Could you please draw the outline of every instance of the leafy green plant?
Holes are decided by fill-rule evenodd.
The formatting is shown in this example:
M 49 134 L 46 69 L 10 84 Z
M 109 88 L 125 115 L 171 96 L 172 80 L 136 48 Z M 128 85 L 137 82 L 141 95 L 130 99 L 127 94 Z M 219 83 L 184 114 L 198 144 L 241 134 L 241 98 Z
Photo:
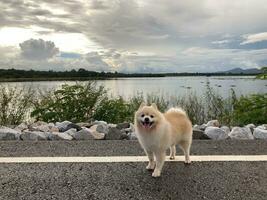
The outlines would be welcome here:
M 256 95 L 245 96 L 241 96 L 234 104 L 233 119 L 235 124 L 242 125 L 248 124 L 249 123 L 262 124 L 267 123 L 267 94 L 254 94 Z
M 16 87 L 9 87 L 0 85 L 0 125 L 15 125 L 20 123 L 26 120 L 27 118 L 28 111 L 31 109 L 34 95 L 34 91 L 30 88 L 22 88 L 20 89 Z
M 42 120 L 48 122 L 52 122 L 68 120 L 74 122 L 81 122 L 88 121 L 92 118 L 92 114 L 95 108 L 102 98 L 106 97 L 106 92 L 102 86 L 96 88 L 95 82 L 89 82 L 86 84 L 64 85 L 60 89 L 50 92 L 43 96 L 35 102 L 34 106 L 34 110 L 30 115 L 38 120 Z
M 126 121 L 132 121 L 133 115 L 133 113 L 129 103 L 128 103 L 121 97 L 120 97 L 116 99 L 110 99 L 106 97 L 107 98 L 103 99 L 97 107 L 93 115 L 93 118 L 96 120 L 103 120 L 109 123 L 118 123 Z

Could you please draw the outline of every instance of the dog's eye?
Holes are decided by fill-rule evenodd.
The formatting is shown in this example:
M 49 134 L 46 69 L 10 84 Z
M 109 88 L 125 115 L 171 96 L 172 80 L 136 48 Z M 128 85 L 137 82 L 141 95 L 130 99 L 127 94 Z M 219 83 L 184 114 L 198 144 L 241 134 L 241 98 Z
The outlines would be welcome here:
M 145 115 L 143 114 L 141 115 L 142 119 Z
M 149 116 L 152 118 L 154 118 L 154 116 L 152 115 Z

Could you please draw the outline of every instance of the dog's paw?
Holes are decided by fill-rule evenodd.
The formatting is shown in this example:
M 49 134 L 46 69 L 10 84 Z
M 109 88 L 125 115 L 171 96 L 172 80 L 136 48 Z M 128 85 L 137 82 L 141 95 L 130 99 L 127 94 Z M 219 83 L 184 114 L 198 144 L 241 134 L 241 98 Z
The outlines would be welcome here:
M 186 165 L 190 165 L 191 163 L 191 161 L 189 160 L 185 160 L 184 164 Z
M 155 166 L 156 163 L 154 162 L 150 162 L 146 167 L 147 170 L 154 170 Z
M 170 156 L 169 160 L 170 159 L 171 160 L 175 160 L 175 156 Z
M 154 170 L 153 174 L 152 172 L 152 177 L 160 177 L 161 173 L 160 171 L 156 170 Z

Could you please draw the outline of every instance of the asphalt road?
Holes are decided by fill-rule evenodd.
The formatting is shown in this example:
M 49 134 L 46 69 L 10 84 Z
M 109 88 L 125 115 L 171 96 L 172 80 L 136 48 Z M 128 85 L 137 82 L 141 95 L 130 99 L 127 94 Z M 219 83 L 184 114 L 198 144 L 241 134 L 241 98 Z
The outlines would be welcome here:
M 267 162 L 193 162 L 189 167 L 180 162 L 166 162 L 161 177 L 156 179 L 151 177 L 151 173 L 145 169 L 146 163 L 140 162 L 134 162 L 132 163 L 34 163 L 6 164 L 0 163 L 0 200 L 25 199 L 25 200 L 38 199 L 124 199 L 219 199 L 246 199 L 265 200 L 267 196 Z M 142 150 L 137 142 L 133 141 L 74 141 L 68 142 L 62 141 L 51 142 L 0 142 L 0 157 L 25 156 L 107 156 L 144 155 Z M 197 155 L 267 155 L 267 141 L 234 141 L 231 140 L 227 141 L 194 141 L 192 148 L 192 154 Z

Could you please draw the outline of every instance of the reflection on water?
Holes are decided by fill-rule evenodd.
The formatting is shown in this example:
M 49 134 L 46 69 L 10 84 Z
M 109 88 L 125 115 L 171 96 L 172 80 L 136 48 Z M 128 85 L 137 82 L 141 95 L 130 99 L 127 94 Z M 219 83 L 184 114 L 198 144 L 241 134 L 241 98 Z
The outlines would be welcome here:
M 202 95 L 205 91 L 207 82 L 212 87 L 220 94 L 224 97 L 229 96 L 231 87 L 235 90 L 238 96 L 242 94 L 263 93 L 267 93 L 267 80 L 258 80 L 251 76 L 234 77 L 229 76 L 225 77 L 200 77 L 193 76 L 191 77 L 170 77 L 148 78 L 123 78 L 107 80 L 98 80 L 97 83 L 99 85 L 103 85 L 108 91 L 110 95 L 114 96 L 118 96 L 129 97 L 142 92 L 145 96 L 147 93 L 160 94 L 170 96 L 185 95 L 192 92 L 196 93 L 198 95 Z M 47 82 L 43 81 L 44 82 L 27 82 L 5 83 L 1 83 L 12 87 L 16 86 L 18 87 L 29 86 L 42 89 L 48 90 L 52 88 L 56 88 L 60 87 L 63 83 L 74 84 L 76 81 L 51 81 Z

